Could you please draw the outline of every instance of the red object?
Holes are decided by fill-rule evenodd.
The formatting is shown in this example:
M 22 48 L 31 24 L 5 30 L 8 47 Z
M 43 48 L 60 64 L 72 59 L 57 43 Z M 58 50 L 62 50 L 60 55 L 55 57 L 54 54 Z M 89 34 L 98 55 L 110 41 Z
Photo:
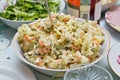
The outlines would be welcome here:
M 101 0 L 91 0 L 91 4 L 90 11 L 90 20 L 94 20 L 95 8 L 96 3 L 97 3 Z
M 96 0 L 91 0 L 91 4 L 90 11 L 90 20 L 94 20 L 94 14 L 95 8 Z
M 73 5 L 77 7 L 80 7 L 80 0 L 68 0 L 68 3 Z
M 120 55 L 119 54 L 117 61 L 119 65 L 120 63 Z

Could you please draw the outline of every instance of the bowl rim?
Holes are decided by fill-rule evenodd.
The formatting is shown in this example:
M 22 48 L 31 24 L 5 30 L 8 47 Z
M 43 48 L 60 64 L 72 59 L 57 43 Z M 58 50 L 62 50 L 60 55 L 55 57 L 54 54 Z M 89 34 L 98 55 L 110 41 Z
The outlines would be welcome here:
M 113 80 L 113 78 L 111 74 L 108 70 L 101 66 L 96 64 L 94 64 L 94 65 L 86 67 L 83 68 L 87 68 L 92 67 L 94 68 L 95 67 L 100 69 L 107 73 L 111 79 L 112 80 Z M 66 72 L 64 76 L 64 80 L 66 80 L 66 77 L 69 72 L 71 72 L 71 70 L 70 70 L 66 71 Z M 72 70 L 76 70 L 78 69 L 74 69 Z
M 19 59 L 26 63 L 35 68 L 44 70 L 49 71 L 56 71 L 63 72 L 68 70 L 70 69 L 53 69 L 41 67 L 38 66 L 33 64 L 25 59 L 24 57 L 24 59 L 18 55 L 23 53 L 18 52 L 15 46 L 16 46 L 15 41 L 16 43 L 17 39 L 18 32 L 17 32 L 14 37 L 12 41 L 12 46 L 15 52 L 15 53 Z M 110 47 L 110 35 L 107 30 L 106 30 L 102 27 L 99 25 L 98 27 L 102 30 L 105 35 L 107 36 L 108 40 L 107 48 L 103 51 L 104 55 L 102 55 L 94 61 L 93 62 L 83 66 L 77 67 L 75 67 L 75 69 L 83 67 L 90 66 L 96 63 L 102 59 L 103 59 L 104 56 L 108 54 Z M 83 20 L 85 19 L 78 18 L 77 19 Z M 33 21 L 33 23 L 34 23 L 34 22 Z
M 110 3 L 108 3 L 102 4 L 102 1 L 101 4 L 103 6 L 113 4 L 114 4 L 119 0 L 116 0 Z
M 4 20 L 12 22 L 19 22 L 23 23 L 26 22 L 26 23 L 35 21 L 36 20 L 24 21 L 20 21 L 12 20 L 1 17 L 0 18 L 2 20 Z
M 59 13 L 63 12 L 63 11 L 65 7 L 65 1 L 64 0 L 60 0 L 59 10 L 60 9 L 57 13 L 59 14 Z M 7 21 L 14 22 L 20 22 L 22 23 L 27 22 L 25 23 L 36 21 L 34 20 L 23 21 L 25 20 L 22 21 L 14 20 L 7 19 L 0 16 L 1 21 L 2 19 Z M 61 6 L 63 7 L 60 7 Z

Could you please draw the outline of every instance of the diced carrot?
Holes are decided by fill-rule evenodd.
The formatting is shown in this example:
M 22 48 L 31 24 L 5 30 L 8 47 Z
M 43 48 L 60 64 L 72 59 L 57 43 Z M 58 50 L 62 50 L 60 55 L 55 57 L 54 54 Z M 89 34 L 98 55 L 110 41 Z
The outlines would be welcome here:
M 24 40 L 26 41 L 30 41 L 35 40 L 35 37 L 27 36 L 29 35 L 24 35 Z
M 79 55 L 75 54 L 76 59 L 79 61 L 83 60 L 82 59 Z
M 50 34 L 54 34 L 54 31 L 51 31 Z
M 45 45 L 45 43 L 41 40 L 39 40 L 39 45 L 42 47 L 46 46 Z
M 78 46 L 74 44 L 73 43 L 72 48 L 75 50 L 80 50 L 80 46 Z
M 58 60 L 55 60 L 57 64 L 61 64 L 62 59 L 61 61 L 61 59 L 56 59 Z
M 44 62 L 40 61 L 35 64 L 38 66 L 42 66 L 44 64 L 42 63 Z
M 99 44 L 100 42 L 100 41 L 94 37 L 93 36 L 93 40 L 96 40 Z
M 63 18 L 63 22 L 68 22 L 69 20 L 69 18 Z
M 84 32 L 80 32 L 80 34 L 84 35 Z
M 91 63 L 94 59 L 89 57 L 89 62 Z
M 40 27 L 36 28 L 42 31 L 44 30 L 44 27 L 42 26 L 38 26 Z
M 51 50 L 49 46 L 46 46 L 47 53 L 50 53 Z
M 50 53 L 50 48 L 48 46 L 46 47 L 39 48 L 40 55 L 41 53 L 42 55 L 46 53 Z
M 45 48 L 39 48 L 40 55 L 41 53 L 42 55 L 48 52 L 46 50 Z
M 97 41 L 94 41 L 92 45 L 95 46 L 95 47 L 100 45 L 99 41 L 95 40 Z

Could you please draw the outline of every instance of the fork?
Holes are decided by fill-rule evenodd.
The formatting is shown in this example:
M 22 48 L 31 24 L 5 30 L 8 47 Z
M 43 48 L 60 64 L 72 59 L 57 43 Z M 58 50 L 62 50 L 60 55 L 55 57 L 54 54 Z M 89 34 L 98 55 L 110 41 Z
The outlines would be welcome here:
M 53 23 L 50 11 L 48 4 L 48 2 L 49 1 L 45 0 L 46 7 L 48 12 L 51 23 L 52 24 Z

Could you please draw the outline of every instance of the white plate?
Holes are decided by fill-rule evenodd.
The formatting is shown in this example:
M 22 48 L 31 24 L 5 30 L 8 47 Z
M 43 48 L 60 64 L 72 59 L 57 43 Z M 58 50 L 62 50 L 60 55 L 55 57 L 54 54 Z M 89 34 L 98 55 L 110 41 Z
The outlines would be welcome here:
M 112 12 L 112 13 L 115 12 L 114 9 L 112 11 L 111 10 L 109 10 L 105 13 L 105 19 L 107 23 L 113 28 L 120 32 L 120 25 L 117 24 L 117 25 L 109 20 L 107 17 L 109 17 L 110 18 L 108 15 L 109 14 L 109 12 Z M 118 18 L 119 21 L 119 18 L 120 18 L 119 16 L 119 13 L 117 14 L 117 16 L 113 16 L 111 18 L 115 18 L 115 19 Z M 120 6 L 118 6 L 118 8 L 120 8 Z M 117 8 L 117 7 L 116 8 Z M 119 9 L 120 10 L 120 9 Z M 120 11 L 119 12 L 120 12 Z
M 116 4 L 118 0 L 101 0 L 102 8 L 102 12 L 104 12 L 108 9 Z
M 0 60 L 0 80 L 36 80 L 36 79 L 33 73 L 26 67 L 20 64 L 13 62 L 10 60 L 3 59 L 5 60 Z
M 108 55 L 108 61 L 110 66 L 115 73 L 120 77 L 120 64 L 118 64 L 117 59 L 118 61 L 118 57 L 120 54 L 120 44 L 115 44 L 115 46 L 114 44 L 110 50 L 109 54 Z

